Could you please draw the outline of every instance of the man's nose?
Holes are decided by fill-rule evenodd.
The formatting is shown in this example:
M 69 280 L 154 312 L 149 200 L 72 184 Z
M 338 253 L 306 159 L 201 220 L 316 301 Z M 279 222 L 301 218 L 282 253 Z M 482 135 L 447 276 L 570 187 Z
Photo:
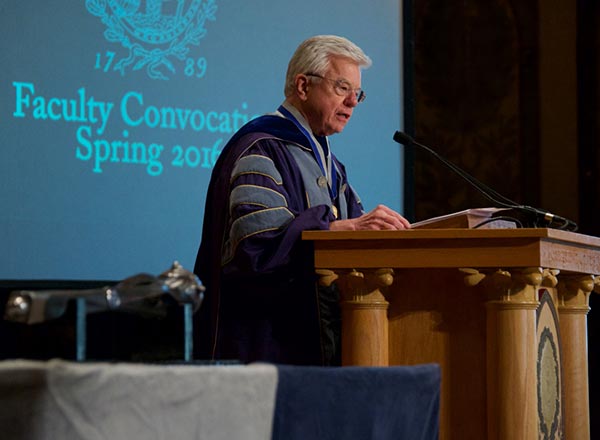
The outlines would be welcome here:
M 358 100 L 355 93 L 353 92 L 348 94 L 344 102 L 348 107 L 356 107 L 358 104 Z

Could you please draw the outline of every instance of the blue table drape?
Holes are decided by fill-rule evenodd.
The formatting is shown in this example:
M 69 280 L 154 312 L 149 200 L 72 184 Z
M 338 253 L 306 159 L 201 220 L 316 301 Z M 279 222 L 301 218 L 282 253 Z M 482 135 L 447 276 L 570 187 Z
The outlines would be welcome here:
M 349 440 L 427 440 L 438 439 L 439 421 L 439 405 L 441 374 L 439 366 L 434 364 L 379 368 L 367 367 L 353 367 L 331 368 L 278 366 L 278 380 L 272 440 L 305 440 L 309 439 L 330 440 L 338 439 Z

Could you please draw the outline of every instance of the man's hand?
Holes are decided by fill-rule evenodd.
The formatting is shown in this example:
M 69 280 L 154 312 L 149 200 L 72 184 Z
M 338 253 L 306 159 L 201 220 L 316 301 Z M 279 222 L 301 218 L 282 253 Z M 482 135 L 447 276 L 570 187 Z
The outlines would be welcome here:
M 401 230 L 410 228 L 410 223 L 400 214 L 384 205 L 378 205 L 375 209 L 357 218 L 351 219 L 334 221 L 330 223 L 330 230 Z

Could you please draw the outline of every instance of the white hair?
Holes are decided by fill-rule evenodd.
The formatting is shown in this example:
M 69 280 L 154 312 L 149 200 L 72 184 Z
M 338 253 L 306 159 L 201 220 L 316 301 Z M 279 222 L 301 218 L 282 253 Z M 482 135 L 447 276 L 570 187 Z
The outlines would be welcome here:
M 354 62 L 361 68 L 367 68 L 371 66 L 372 62 L 370 58 L 356 45 L 349 40 L 345 38 L 333 35 L 319 35 L 310 38 L 301 43 L 290 60 L 287 71 L 284 92 L 286 97 L 292 95 L 295 88 L 295 79 L 296 75 L 304 73 L 310 73 L 320 75 L 324 75 L 330 67 L 330 61 L 331 57 L 344 57 Z

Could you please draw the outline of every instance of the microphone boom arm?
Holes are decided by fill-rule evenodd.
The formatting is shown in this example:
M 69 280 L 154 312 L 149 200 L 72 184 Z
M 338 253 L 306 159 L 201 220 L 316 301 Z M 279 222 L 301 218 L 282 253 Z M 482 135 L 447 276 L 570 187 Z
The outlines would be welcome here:
M 577 231 L 577 224 L 570 220 L 556 215 L 549 212 L 528 206 L 519 204 L 504 196 L 483 183 L 453 163 L 444 158 L 432 149 L 416 141 L 410 136 L 405 133 L 400 131 L 396 131 L 393 137 L 394 141 L 407 146 L 415 145 L 423 149 L 440 161 L 443 164 L 470 184 L 489 200 L 494 203 L 501 206 L 534 215 L 536 222 L 542 219 L 546 222 L 548 227 L 554 223 L 558 222 L 562 223 L 558 229 Z

